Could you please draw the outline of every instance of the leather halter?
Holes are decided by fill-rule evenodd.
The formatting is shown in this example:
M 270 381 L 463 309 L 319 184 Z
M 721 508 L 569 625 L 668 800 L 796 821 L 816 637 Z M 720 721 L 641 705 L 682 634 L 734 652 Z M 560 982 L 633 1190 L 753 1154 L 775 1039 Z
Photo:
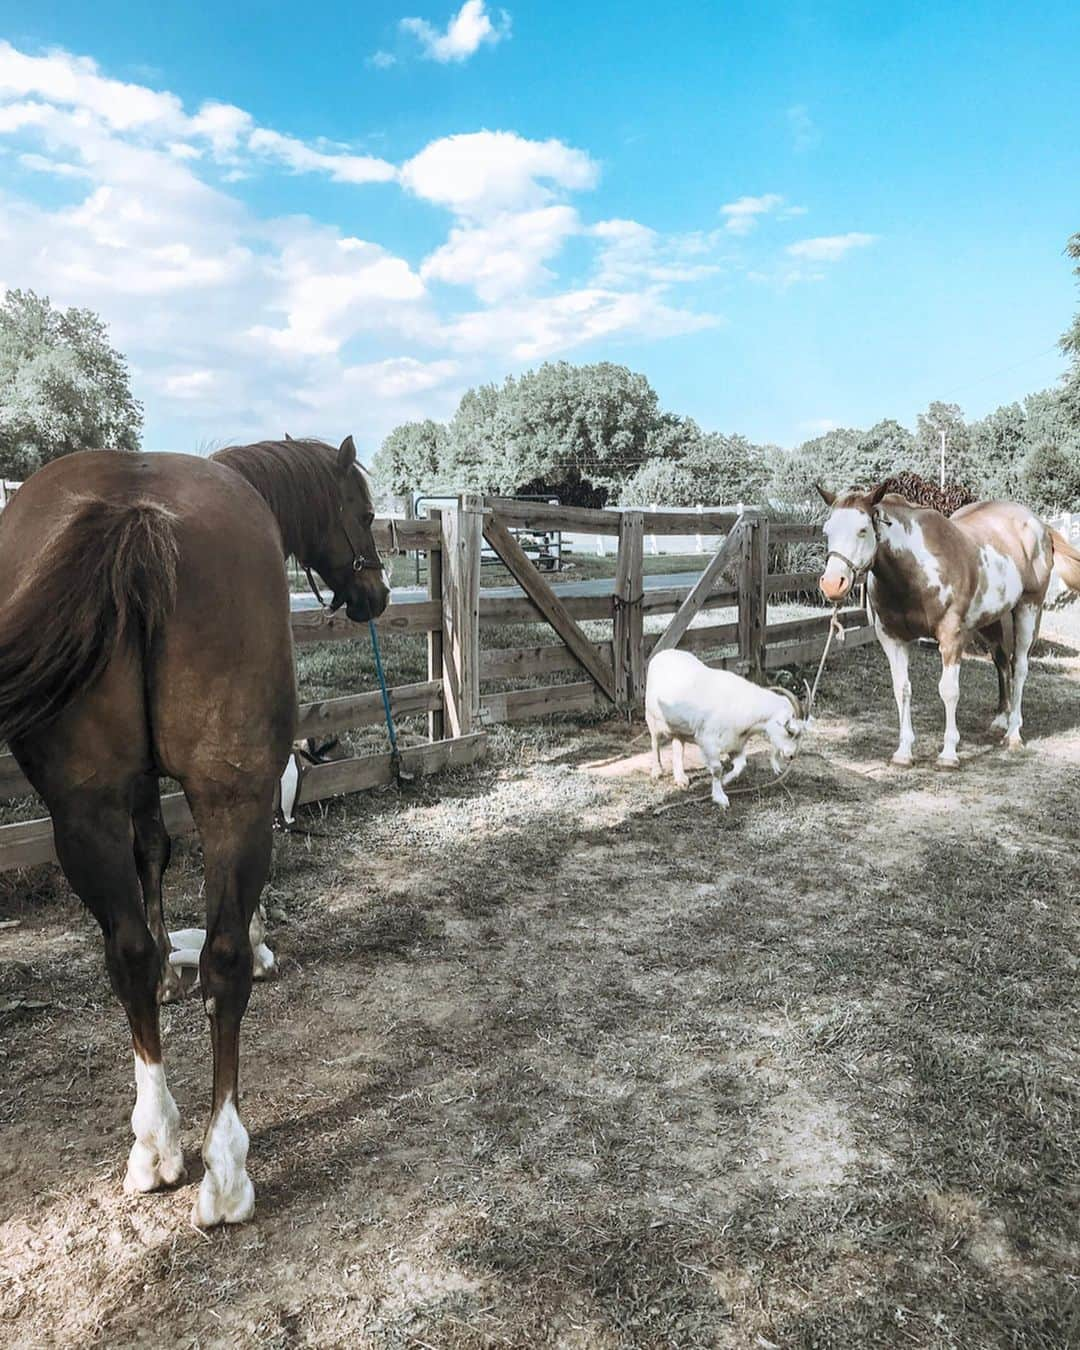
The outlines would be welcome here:
M 878 521 L 871 510 L 869 516 L 875 539 L 875 547 L 868 562 L 860 567 L 855 565 L 852 560 L 838 550 L 831 549 L 827 552 L 825 562 L 827 567 L 830 558 L 836 557 L 849 568 L 852 574 L 851 588 L 852 588 L 861 582 L 872 569 L 876 559 L 876 554 L 881 542 L 878 532 Z
M 347 528 L 342 514 L 340 523 L 353 556 L 351 566 L 354 573 L 360 572 L 365 569 L 375 569 L 382 570 L 382 564 L 377 558 L 373 559 L 368 558 L 358 551 Z M 326 603 L 315 580 L 310 564 L 302 563 L 313 593 L 319 604 L 326 609 Z M 331 608 L 331 613 L 345 603 L 343 599 L 335 603 Z

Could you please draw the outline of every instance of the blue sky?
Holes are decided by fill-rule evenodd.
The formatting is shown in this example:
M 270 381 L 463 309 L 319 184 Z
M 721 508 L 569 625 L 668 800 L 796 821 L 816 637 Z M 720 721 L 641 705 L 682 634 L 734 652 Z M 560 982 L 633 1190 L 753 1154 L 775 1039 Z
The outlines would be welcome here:
M 1079 301 L 1062 246 L 1080 226 L 1080 160 L 1075 88 L 1080 6 L 1050 1 L 1036 15 L 1007 4 L 892 6 L 829 4 L 599 5 L 404 0 L 355 6 L 0 4 L 0 284 L 27 286 L 101 312 L 130 361 L 147 414 L 147 446 L 180 449 L 267 434 L 354 434 L 369 446 L 405 417 L 448 415 L 465 387 L 552 359 L 622 361 L 648 374 L 666 407 L 692 414 L 705 426 L 790 445 L 830 425 L 866 425 L 886 415 L 908 422 L 934 397 L 958 401 L 972 417 L 1056 380 L 1063 364 L 1054 346 Z

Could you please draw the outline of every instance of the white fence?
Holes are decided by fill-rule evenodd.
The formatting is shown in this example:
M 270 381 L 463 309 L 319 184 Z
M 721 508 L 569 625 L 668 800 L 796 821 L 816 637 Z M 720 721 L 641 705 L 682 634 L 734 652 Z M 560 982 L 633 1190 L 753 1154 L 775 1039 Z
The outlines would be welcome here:
M 669 555 L 703 555 L 715 553 L 717 536 L 706 533 L 689 535 L 645 535 L 644 549 L 646 556 Z M 618 538 L 574 532 L 563 532 L 563 548 L 573 556 L 591 555 L 601 557 L 618 553 Z M 639 509 L 661 512 L 676 512 L 681 514 L 692 510 L 699 512 L 742 512 L 746 503 L 725 503 L 721 504 L 699 504 L 692 507 L 665 507 L 644 503 Z

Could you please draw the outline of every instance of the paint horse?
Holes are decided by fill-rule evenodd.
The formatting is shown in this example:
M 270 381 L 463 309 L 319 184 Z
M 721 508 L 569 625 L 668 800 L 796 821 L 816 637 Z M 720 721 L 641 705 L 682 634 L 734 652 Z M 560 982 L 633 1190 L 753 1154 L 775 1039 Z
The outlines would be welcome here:
M 246 1168 L 248 1136 L 238 1114 L 239 1032 L 251 989 L 253 953 L 249 929 L 269 870 L 275 790 L 293 742 L 297 712 L 285 554 L 316 570 L 356 622 L 380 615 L 390 595 L 372 538 L 373 506 L 350 436 L 339 449 L 317 442 L 275 442 L 225 449 L 208 459 L 179 454 L 76 453 L 48 464 L 26 482 L 0 516 L 0 734 L 51 812 L 57 856 L 69 882 L 101 926 L 110 981 L 129 1018 L 135 1058 L 136 1101 L 125 1191 L 144 1192 L 177 1183 L 184 1174 L 178 1115 L 162 1065 L 158 1003 L 174 981 L 160 893 L 171 846 L 161 815 L 159 777 L 180 781 L 202 840 L 207 936 L 200 958 L 200 981 L 213 1049 L 213 1093 L 194 1219 L 201 1226 L 248 1219 L 255 1196 Z
M 899 744 L 891 762 L 909 767 L 914 744 L 908 658 L 912 642 L 923 637 L 936 638 L 943 664 L 939 690 L 945 709 L 945 734 L 938 764 L 952 768 L 959 767 L 956 713 L 959 696 L 960 665 L 965 649 L 977 634 L 988 643 L 998 673 L 999 701 L 992 728 L 1003 732 L 1008 749 L 1022 749 L 1022 702 L 1029 660 L 1051 574 L 1055 569 L 1069 588 L 1080 591 L 1080 553 L 1024 506 L 1009 501 L 984 501 L 966 505 L 947 518 L 934 509 L 915 507 L 901 496 L 885 494 L 885 483 L 868 492 L 850 491 L 841 495 L 817 488 L 831 510 L 824 527 L 829 552 L 819 586 L 826 599 L 839 605 L 864 576 L 877 637 L 889 661 L 900 724 Z

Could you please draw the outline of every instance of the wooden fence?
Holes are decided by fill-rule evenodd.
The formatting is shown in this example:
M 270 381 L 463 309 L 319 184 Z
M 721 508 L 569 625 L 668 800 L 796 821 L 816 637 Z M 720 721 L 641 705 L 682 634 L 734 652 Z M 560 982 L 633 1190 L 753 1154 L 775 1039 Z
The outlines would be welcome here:
M 464 499 L 472 528 L 470 547 L 478 551 L 481 531 L 521 587 L 521 597 L 487 599 L 479 592 L 477 631 L 511 623 L 547 622 L 561 641 L 512 649 L 483 642 L 476 681 L 468 685 L 473 704 L 471 725 L 515 721 L 551 713 L 579 712 L 606 706 L 636 708 L 642 704 L 646 663 L 653 653 L 676 646 L 710 654 L 707 664 L 736 670 L 758 680 L 782 666 L 807 664 L 819 658 L 829 626 L 829 613 L 769 624 L 769 601 L 817 588 L 818 572 L 770 573 L 768 561 L 772 546 L 821 542 L 820 526 L 771 523 L 758 511 L 599 510 L 478 497 Z M 547 574 L 541 574 L 513 543 L 512 529 L 573 531 L 617 537 L 616 574 L 610 594 L 563 596 Z M 694 530 L 724 538 L 694 586 L 644 586 L 644 540 L 649 534 L 684 535 Z M 838 656 L 874 638 L 864 610 L 856 606 L 840 612 L 848 640 L 832 650 Z M 491 693 L 483 685 L 547 677 L 577 671 L 584 678 L 568 683 L 539 683 Z M 734 620 L 690 627 L 702 611 L 735 609 Z M 580 627 L 587 620 L 611 622 L 611 636 L 597 641 Z M 644 631 L 646 616 L 673 615 L 661 633 Z
M 752 511 L 670 512 L 595 510 L 464 494 L 455 508 L 434 512 L 427 520 L 387 519 L 376 523 L 379 550 L 423 551 L 429 561 L 426 597 L 391 603 L 376 624 L 381 634 L 412 634 L 427 640 L 427 680 L 390 689 L 391 707 L 397 716 L 428 714 L 428 742 L 401 749 L 402 769 L 417 775 L 476 761 L 486 750 L 485 725 L 607 707 L 633 710 L 643 702 L 646 662 L 653 652 L 676 646 L 703 652 L 732 649 L 709 661 L 761 678 L 778 666 L 811 662 L 819 656 L 828 626 L 827 614 L 770 625 L 767 618 L 770 599 L 815 587 L 818 573 L 769 574 L 770 544 L 803 543 L 821 539 L 816 526 L 772 524 Z M 617 539 L 616 573 L 609 593 L 567 596 L 527 558 L 514 536 L 518 530 L 581 529 Z M 723 542 L 694 585 L 645 589 L 643 539 L 649 533 L 684 534 L 692 528 L 723 537 Z M 311 766 L 302 779 L 299 802 L 307 803 L 388 783 L 395 773 L 389 754 L 369 754 Z M 320 736 L 382 722 L 381 696 L 377 689 L 302 705 L 297 736 Z M 52 822 L 46 817 L 0 827 L 0 870 L 53 860 Z M 309 610 L 291 615 L 295 645 L 354 640 L 364 632 L 343 615 Z M 485 538 L 519 585 L 519 596 L 486 596 L 481 586 L 481 552 Z M 519 647 L 494 646 L 487 640 L 510 624 L 550 625 L 559 641 Z M 20 799 L 32 792 L 11 754 L 0 754 L 0 798 Z M 183 794 L 173 792 L 162 799 L 167 826 L 174 835 L 194 828 Z M 863 610 L 851 609 L 841 615 L 850 635 L 841 652 L 872 637 Z M 737 611 L 733 622 L 691 627 L 695 616 L 720 607 Z M 647 616 L 672 615 L 663 633 L 644 632 Z M 583 620 L 609 624 L 600 640 L 581 629 Z M 565 684 L 550 680 L 577 671 L 582 677 Z

